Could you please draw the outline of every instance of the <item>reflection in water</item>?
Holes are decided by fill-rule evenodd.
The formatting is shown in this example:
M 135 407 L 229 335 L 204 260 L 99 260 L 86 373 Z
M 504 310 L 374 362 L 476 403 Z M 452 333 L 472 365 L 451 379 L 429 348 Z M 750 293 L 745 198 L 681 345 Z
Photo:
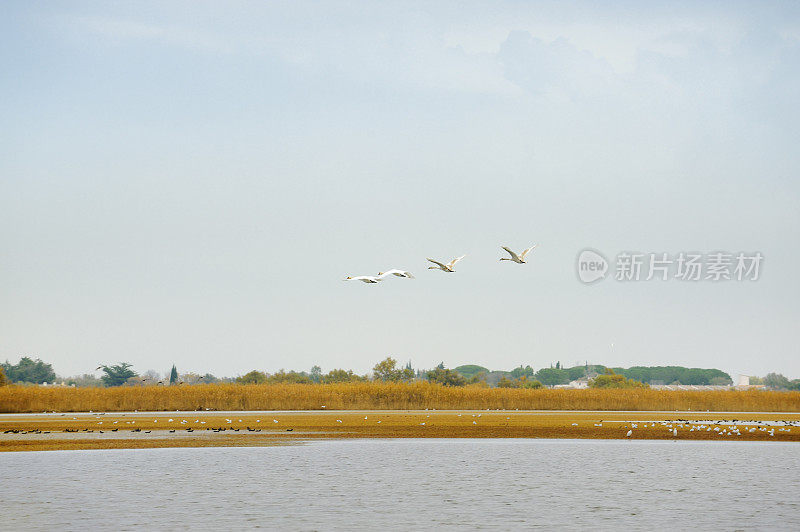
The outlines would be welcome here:
M 527 440 L 429 440 L 332 440 L 287 447 L 174 449 L 0 453 L 0 498 L 4 506 L 0 529 L 89 529 L 253 527 L 302 529 L 359 528 L 427 529 L 432 527 L 547 528 L 758 528 L 794 529 L 800 512 L 800 474 L 786 467 L 799 462 L 800 446 L 790 443 Z

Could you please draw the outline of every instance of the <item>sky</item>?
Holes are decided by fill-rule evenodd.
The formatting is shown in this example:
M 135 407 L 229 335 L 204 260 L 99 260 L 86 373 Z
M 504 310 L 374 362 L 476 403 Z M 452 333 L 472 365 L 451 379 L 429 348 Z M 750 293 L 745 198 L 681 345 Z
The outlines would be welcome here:
M 388 355 L 419 368 L 478 364 L 494 369 L 582 364 L 711 366 L 735 374 L 800 376 L 800 149 L 800 4 L 789 2 L 145 2 L 8 2 L 0 7 L 0 360 L 39 356 L 63 376 L 92 372 L 97 365 L 129 361 L 140 372 L 152 369 L 234 376 L 247 372 L 347 368 L 363 374 Z M 576 257 L 588 247 L 612 261 L 619 253 L 760 252 L 764 257 L 757 281 L 617 281 L 613 276 L 585 285 L 576 274 Z M 410 270 L 416 279 L 391 278 L 376 285 L 342 281 L 346 276 L 372 275 L 390 268 Z M 537 244 L 525 265 L 500 260 L 503 245 L 519 250 Z M 429 269 L 428 257 L 446 261 L 466 253 L 453 274 Z

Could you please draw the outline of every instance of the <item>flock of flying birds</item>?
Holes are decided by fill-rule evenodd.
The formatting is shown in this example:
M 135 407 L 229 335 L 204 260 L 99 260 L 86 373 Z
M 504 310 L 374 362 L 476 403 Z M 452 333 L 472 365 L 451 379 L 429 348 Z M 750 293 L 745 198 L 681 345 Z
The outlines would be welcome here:
M 346 281 L 355 280 L 370 284 L 375 284 L 390 276 L 402 277 L 414 280 L 414 276 L 411 272 L 398 269 L 391 269 L 384 272 L 379 272 L 377 276 L 362 275 L 360 276 L 349 276 L 344 279 Z M 522 264 L 526 263 L 526 255 L 538 246 L 537 243 L 518 254 L 505 245 L 501 247 L 512 256 L 498 259 L 501 261 L 506 260 Z M 463 255 L 452 260 L 446 264 L 427 257 L 427 260 L 436 265 L 428 267 L 428 269 L 436 269 L 451 273 L 455 272 L 454 268 L 456 263 L 463 259 L 467 255 Z

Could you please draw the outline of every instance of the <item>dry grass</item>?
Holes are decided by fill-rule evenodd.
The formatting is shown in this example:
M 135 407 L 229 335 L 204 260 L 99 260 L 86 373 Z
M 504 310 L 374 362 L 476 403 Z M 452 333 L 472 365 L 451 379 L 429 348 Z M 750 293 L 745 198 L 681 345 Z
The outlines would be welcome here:
M 557 438 L 580 439 L 628 439 L 627 430 L 633 430 L 630 439 L 658 440 L 800 442 L 800 414 L 778 413 L 601 412 L 505 411 L 429 411 L 373 411 L 254 412 L 107 413 L 0 415 L 0 452 L 37 450 L 231 446 L 265 446 L 299 443 L 320 439 L 363 438 Z M 792 426 L 765 427 L 766 422 L 792 423 Z M 733 434 L 734 425 L 741 431 Z
M 114 411 L 221 410 L 320 410 L 324 404 L 330 410 L 484 409 L 557 410 L 673 410 L 756 412 L 800 412 L 800 392 L 730 391 L 662 391 L 647 389 L 609 390 L 592 389 L 588 390 L 517 389 L 473 387 L 448 387 L 422 382 L 406 384 L 398 383 L 364 382 L 320 385 L 298 384 L 247 385 L 219 384 L 161 387 L 73 388 L 0 386 L 0 412 L 6 413 Z

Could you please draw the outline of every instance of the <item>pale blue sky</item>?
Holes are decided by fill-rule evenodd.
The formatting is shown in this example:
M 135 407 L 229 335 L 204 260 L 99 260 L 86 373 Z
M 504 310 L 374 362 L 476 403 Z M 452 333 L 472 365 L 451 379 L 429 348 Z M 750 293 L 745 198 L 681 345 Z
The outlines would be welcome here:
M 677 364 L 759 375 L 773 371 L 800 378 L 799 197 L 800 6 L 789 2 L 651 3 L 393 3 L 3 2 L 0 19 L 0 360 L 38 355 L 63 375 L 91 371 L 98 363 L 131 362 L 136 368 L 238 374 L 254 369 L 352 368 L 363 373 L 388 354 L 419 367 L 476 363 L 497 369 L 582 361 L 624 366 Z M 760 251 L 765 257 L 761 279 L 754 283 L 578 283 L 574 257 L 586 246 L 605 252 Z M 417 280 L 391 279 L 377 286 L 341 282 L 345 275 L 373 274 L 394 267 L 412 270 Z M 521 248 L 540 242 L 528 265 L 499 262 L 501 244 Z M 427 270 L 426 256 L 446 260 L 466 252 L 456 274 Z

